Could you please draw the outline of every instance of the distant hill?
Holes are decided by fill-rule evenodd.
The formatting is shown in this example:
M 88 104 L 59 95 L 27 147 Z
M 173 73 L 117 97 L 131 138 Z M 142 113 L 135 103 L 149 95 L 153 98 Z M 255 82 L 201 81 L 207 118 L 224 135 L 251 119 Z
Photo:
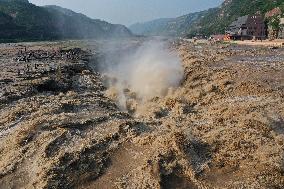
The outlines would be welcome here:
M 175 19 L 173 18 L 162 18 L 160 19 L 159 19 L 147 22 L 141 23 L 137 23 L 130 26 L 129 29 L 134 33 L 140 35 L 160 35 L 161 33 L 166 34 L 166 30 L 167 24 L 171 21 Z
M 133 33 L 141 35 L 158 35 L 175 36 L 184 35 L 191 25 L 201 17 L 205 12 L 203 11 L 204 12 L 200 12 L 188 14 L 177 18 L 169 18 L 159 19 L 147 22 L 142 23 L 138 23 L 130 26 L 129 28 Z
M 239 17 L 245 15 L 254 14 L 258 12 L 263 15 L 270 10 L 276 7 L 282 7 L 284 4 L 284 0 L 225 0 L 223 4 L 219 7 L 214 9 L 209 9 L 207 13 L 204 17 L 200 18 L 196 25 L 193 25 L 191 29 L 187 32 L 192 34 L 198 32 L 207 35 L 217 33 L 224 33 L 224 31 L 228 26 L 231 23 Z
M 208 35 L 212 34 L 223 33 L 230 23 L 239 17 L 250 14 L 254 14 L 258 12 L 264 15 L 268 11 L 276 7 L 280 7 L 284 10 L 284 0 L 225 0 L 221 6 L 197 13 L 193 13 L 189 14 L 176 18 L 169 19 L 169 21 L 161 25 L 161 27 L 154 27 L 154 30 L 148 30 L 151 29 L 151 25 L 156 25 L 155 21 L 152 21 L 137 25 L 138 24 L 133 25 L 129 28 L 135 33 L 137 33 L 137 26 L 139 27 L 140 34 L 149 35 L 155 35 L 160 34 L 160 35 L 183 36 L 192 36 L 198 34 Z
M 28 0 L 0 0 L 0 41 L 8 41 L 31 40 L 39 40 L 62 39 L 71 39 L 94 38 L 117 37 L 122 37 L 131 36 L 132 34 L 125 26 L 112 24 L 99 20 L 90 18 L 82 14 L 76 13 L 68 9 L 66 9 L 56 6 L 51 6 L 39 7 L 28 2 Z

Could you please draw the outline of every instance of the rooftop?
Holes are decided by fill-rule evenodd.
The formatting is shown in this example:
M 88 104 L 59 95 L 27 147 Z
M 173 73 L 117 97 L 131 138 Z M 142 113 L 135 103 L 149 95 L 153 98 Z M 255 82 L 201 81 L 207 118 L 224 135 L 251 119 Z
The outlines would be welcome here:
M 247 15 L 245 16 L 239 17 L 239 18 L 232 22 L 229 26 L 230 27 L 241 27 L 244 23 L 245 25 L 247 21 L 249 16 Z

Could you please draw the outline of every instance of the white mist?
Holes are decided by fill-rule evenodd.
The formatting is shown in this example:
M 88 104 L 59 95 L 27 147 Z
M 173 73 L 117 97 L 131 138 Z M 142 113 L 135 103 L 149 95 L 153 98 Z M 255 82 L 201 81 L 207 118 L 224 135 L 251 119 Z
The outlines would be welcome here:
M 120 60 L 114 64 L 110 62 L 107 69 L 104 68 L 104 72 L 108 77 L 108 84 L 113 93 L 115 91 L 117 100 L 122 108 L 126 108 L 127 100 L 134 97 L 136 101 L 144 102 L 158 96 L 162 96 L 166 95 L 169 89 L 178 87 L 183 77 L 183 69 L 181 61 L 176 53 L 170 51 L 165 42 L 157 41 L 151 41 L 144 43 L 130 54 L 128 52 L 117 55 Z

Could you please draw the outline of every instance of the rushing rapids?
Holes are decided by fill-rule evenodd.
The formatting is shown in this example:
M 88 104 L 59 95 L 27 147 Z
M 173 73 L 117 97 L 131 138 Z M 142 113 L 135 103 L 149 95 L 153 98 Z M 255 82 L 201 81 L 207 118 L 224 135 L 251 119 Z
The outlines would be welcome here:
M 73 42 L 33 43 L 19 45 L 13 44 L 0 46 L 0 62 L 2 67 L 0 77 L 0 188 L 76 188 L 80 189 L 93 188 L 255 188 L 282 188 L 284 184 L 284 165 L 283 161 L 284 147 L 284 76 L 283 61 L 278 59 L 284 55 L 283 49 L 255 48 L 251 49 L 241 46 L 217 44 L 213 45 L 203 44 L 195 44 L 185 41 L 173 42 L 165 52 L 170 53 L 178 53 L 183 71 L 174 86 L 162 95 L 152 95 L 141 102 L 134 88 L 123 87 L 123 92 L 129 96 L 126 109 L 121 109 L 120 102 L 108 81 L 117 79 L 102 71 L 101 64 L 112 60 L 106 57 L 103 45 L 107 41 L 92 41 L 87 43 Z M 143 43 L 142 39 L 118 41 L 117 50 L 124 51 L 139 48 Z M 269 61 L 265 63 L 257 61 L 258 56 L 268 57 Z M 110 57 L 115 61 L 120 55 Z

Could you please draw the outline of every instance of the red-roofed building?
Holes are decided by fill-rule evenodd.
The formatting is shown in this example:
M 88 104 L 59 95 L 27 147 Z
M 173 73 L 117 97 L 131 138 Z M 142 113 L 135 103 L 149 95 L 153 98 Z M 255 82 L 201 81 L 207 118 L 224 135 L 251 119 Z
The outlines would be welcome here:
M 265 14 L 265 18 L 269 18 L 275 16 L 283 14 L 282 13 L 281 9 L 278 7 L 276 8 L 275 8 L 269 11 Z
M 220 41 L 229 41 L 230 40 L 230 36 L 229 35 L 225 35 L 220 34 L 216 35 L 211 35 L 210 38 L 211 40 Z

